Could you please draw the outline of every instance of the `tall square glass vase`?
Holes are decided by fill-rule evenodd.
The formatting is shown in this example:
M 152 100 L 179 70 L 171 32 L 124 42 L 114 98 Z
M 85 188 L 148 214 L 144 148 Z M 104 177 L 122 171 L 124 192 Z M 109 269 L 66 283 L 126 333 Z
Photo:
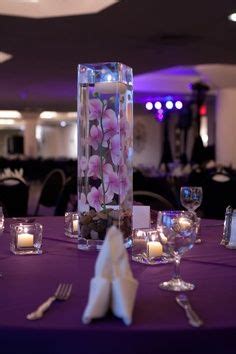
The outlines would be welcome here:
M 79 235 L 78 248 L 82 250 L 100 249 L 106 234 L 107 229 L 112 225 L 116 225 L 123 234 L 126 247 L 131 246 L 132 218 L 133 168 L 132 164 L 133 156 L 133 77 L 131 68 L 121 63 L 115 62 L 93 64 L 79 64 L 78 69 L 78 202 L 79 224 Z

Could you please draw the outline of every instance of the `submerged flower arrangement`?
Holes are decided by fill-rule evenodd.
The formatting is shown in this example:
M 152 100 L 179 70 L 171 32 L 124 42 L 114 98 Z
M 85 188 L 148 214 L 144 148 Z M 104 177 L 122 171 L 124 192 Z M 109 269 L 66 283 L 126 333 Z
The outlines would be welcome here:
M 82 238 L 101 239 L 105 238 L 106 228 L 112 224 L 117 225 L 122 231 L 125 237 L 129 237 L 131 233 L 131 209 L 127 205 L 127 196 L 131 191 L 132 175 L 130 171 L 130 156 L 132 152 L 130 148 L 132 144 L 131 128 L 126 116 L 125 105 L 125 97 L 112 95 L 103 99 L 95 92 L 93 98 L 89 98 L 88 109 L 88 117 L 87 134 L 83 142 L 84 146 L 89 147 L 83 149 L 84 154 L 80 158 L 79 164 L 80 176 L 86 181 L 79 195 L 78 207 L 81 214 L 80 221 L 80 230 Z

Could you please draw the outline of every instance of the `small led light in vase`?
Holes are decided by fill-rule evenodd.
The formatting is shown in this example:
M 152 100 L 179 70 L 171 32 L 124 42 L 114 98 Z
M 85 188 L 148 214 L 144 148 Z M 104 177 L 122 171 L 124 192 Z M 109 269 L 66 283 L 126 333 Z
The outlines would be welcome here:
M 148 265 L 152 265 L 165 264 L 173 261 L 168 252 L 167 239 L 165 235 L 158 229 L 150 228 L 145 228 L 143 229 L 134 229 L 132 237 L 133 238 L 132 249 L 132 260 L 141 263 Z
M 181 216 L 178 220 L 178 223 L 181 230 L 182 231 L 189 229 L 191 226 L 191 221 L 189 219 L 182 217 Z
M 79 217 L 77 212 L 66 212 L 65 215 L 65 234 L 67 237 L 74 238 L 78 238 L 79 222 Z

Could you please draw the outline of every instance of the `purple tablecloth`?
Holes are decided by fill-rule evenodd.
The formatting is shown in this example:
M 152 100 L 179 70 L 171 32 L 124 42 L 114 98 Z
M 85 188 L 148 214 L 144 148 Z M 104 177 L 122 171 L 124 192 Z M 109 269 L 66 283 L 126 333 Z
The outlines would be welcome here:
M 196 246 L 183 257 L 181 268 L 183 279 L 194 282 L 196 289 L 189 293 L 190 300 L 205 322 L 204 326 L 198 329 L 190 327 L 183 311 L 175 302 L 175 293 L 160 290 L 157 284 L 170 278 L 173 265 L 146 266 L 131 261 L 132 271 L 140 283 L 133 316 L 133 324 L 128 328 L 120 320 L 110 315 L 89 325 L 82 325 L 81 318 L 87 299 L 90 279 L 93 274 L 96 254 L 79 251 L 76 246 L 76 240 L 69 239 L 64 236 L 64 219 L 60 217 L 44 217 L 37 220 L 43 224 L 43 254 L 35 256 L 16 256 L 9 252 L 9 224 L 11 220 L 6 220 L 6 228 L 0 239 L 0 271 L 4 274 L 0 281 L 0 353 L 43 353 L 71 353 L 121 354 L 176 353 L 235 353 L 236 325 L 236 250 L 230 250 L 219 245 L 222 236 L 223 222 L 219 226 L 220 220 L 202 220 L 201 232 L 204 243 Z M 40 321 L 28 321 L 25 316 L 52 294 L 59 282 L 73 282 L 73 292 L 71 298 L 65 302 L 56 302 Z

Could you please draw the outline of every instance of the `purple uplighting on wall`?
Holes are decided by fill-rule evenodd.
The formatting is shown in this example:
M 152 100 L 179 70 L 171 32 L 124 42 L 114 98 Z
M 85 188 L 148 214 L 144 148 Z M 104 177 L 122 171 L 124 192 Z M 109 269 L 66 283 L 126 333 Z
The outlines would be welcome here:
M 163 110 L 161 108 L 159 111 L 158 109 L 155 115 L 156 119 L 160 122 L 162 122 L 164 118 Z

